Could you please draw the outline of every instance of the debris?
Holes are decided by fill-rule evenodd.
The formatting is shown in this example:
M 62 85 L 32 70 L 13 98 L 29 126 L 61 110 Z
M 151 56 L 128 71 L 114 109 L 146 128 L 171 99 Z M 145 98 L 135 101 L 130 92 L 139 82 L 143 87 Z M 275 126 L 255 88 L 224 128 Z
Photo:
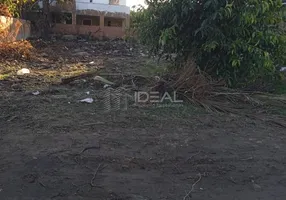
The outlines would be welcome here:
M 98 146 L 92 146 L 84 148 L 78 155 L 80 155 L 86 151 L 92 149 L 100 149 L 100 146 L 96 145 Z
M 106 79 L 100 76 L 96 76 L 95 75 L 94 80 L 99 81 L 106 84 L 110 85 L 114 85 L 114 83 L 110 81 L 109 81 Z
M 126 198 L 129 200 L 148 200 L 148 199 L 142 196 L 136 195 L 130 195 Z
M 88 91 L 85 93 L 88 95 L 91 93 Z
M 16 59 L 31 58 L 32 54 L 32 50 L 34 49 L 31 43 L 27 41 L 15 41 L 17 42 L 7 43 L 0 43 L 0 60 L 5 59 Z
M 40 92 L 38 91 L 33 92 L 31 93 L 36 96 L 40 94 Z
M 282 72 L 286 71 L 286 67 L 282 67 L 280 70 L 280 72 Z
M 90 64 L 94 64 L 96 62 L 92 61 L 90 62 L 88 63 Z
M 111 86 L 110 85 L 106 84 L 102 87 L 105 89 Z
M 72 55 L 79 56 L 87 56 L 91 55 L 87 52 L 82 51 L 80 52 L 75 53 Z
M 99 171 L 101 171 L 107 166 L 102 166 L 102 164 L 99 164 L 96 170 L 93 175 L 93 176 L 90 182 L 91 187 L 98 187 L 98 186 L 94 184 L 94 181 Z
M 78 39 L 77 38 L 77 37 L 73 35 L 63 35 L 62 38 L 64 40 L 68 40 L 69 41 Z
M 84 39 L 79 39 L 78 42 L 86 42 L 86 40 Z
M 198 176 L 199 176 L 197 181 L 192 185 L 191 190 L 187 193 L 183 199 L 184 200 L 185 200 L 192 197 L 191 193 L 194 191 L 195 185 L 201 181 L 202 176 L 199 172 Z
M 80 101 L 80 102 L 85 103 L 93 103 L 94 102 L 93 98 L 86 98 L 81 100 Z
M 261 189 L 262 189 L 260 185 L 253 183 L 253 189 L 256 191 L 261 191 Z
M 41 53 L 41 56 L 44 57 L 48 57 L 48 54 L 46 53 Z
M 91 71 L 93 72 L 89 72 L 83 73 L 79 75 L 74 76 L 65 78 L 63 78 L 61 82 L 63 83 L 61 84 L 67 84 L 79 79 L 88 78 L 95 77 L 93 76 L 99 72 L 95 71 Z
M 30 70 L 26 68 L 22 68 L 22 69 L 17 71 L 17 75 L 23 75 L 31 73 L 30 72 Z

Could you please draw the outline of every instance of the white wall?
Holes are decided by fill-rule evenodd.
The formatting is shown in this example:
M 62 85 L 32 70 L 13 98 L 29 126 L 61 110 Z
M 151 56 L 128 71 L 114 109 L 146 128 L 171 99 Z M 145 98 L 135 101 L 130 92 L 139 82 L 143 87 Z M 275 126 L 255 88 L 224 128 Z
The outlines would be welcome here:
M 121 13 L 130 14 L 130 8 L 128 6 L 118 5 L 101 4 L 97 3 L 90 3 L 90 1 L 88 0 L 88 2 L 82 2 L 87 0 L 81 0 L 76 2 L 76 9 L 79 10 L 95 10 L 104 12 L 104 11 L 108 12 L 112 12 L 114 13 L 116 12 Z M 100 0 L 102 1 L 104 0 Z
M 92 3 L 97 4 L 109 4 L 109 0 L 92 0 Z M 90 0 L 76 0 L 77 3 L 90 3 Z M 126 0 L 120 0 L 119 3 L 119 5 L 125 5 L 126 7 Z
M 104 11 L 108 12 L 112 12 L 114 13 L 116 12 L 121 13 L 130 14 L 130 7 L 126 6 L 126 0 L 120 0 L 120 5 L 109 5 L 109 0 L 93 0 L 92 4 L 91 2 L 90 4 L 90 0 L 76 0 L 76 9 L 79 10 L 88 10 L 86 9 L 92 10 L 96 10 L 104 12 Z M 41 2 L 40 0 L 39 5 L 42 9 L 42 1 Z M 55 3 L 55 1 L 52 2 Z

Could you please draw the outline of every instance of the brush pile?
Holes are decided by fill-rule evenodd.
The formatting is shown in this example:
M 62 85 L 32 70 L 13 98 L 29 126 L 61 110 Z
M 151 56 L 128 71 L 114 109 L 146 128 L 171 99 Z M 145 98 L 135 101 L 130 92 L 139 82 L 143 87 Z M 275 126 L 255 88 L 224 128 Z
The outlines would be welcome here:
M 12 17 L 12 16 L 7 6 L 3 4 L 0 4 L 0 16 Z
M 30 42 L 26 41 L 16 41 L 18 42 L 4 43 L 0 43 L 0 60 L 19 59 L 30 59 L 32 55 L 33 47 Z
M 169 84 L 176 92 L 189 100 L 193 101 L 200 100 L 207 98 L 215 85 L 210 77 L 205 73 L 199 70 L 195 63 L 192 59 L 188 59 L 188 61 L 179 69 L 167 79 L 169 79 Z
M 262 102 L 252 97 L 254 93 L 236 90 L 231 89 L 227 87 L 224 81 L 219 80 L 215 80 L 206 73 L 200 70 L 192 59 L 188 59 L 188 60 L 180 69 L 176 69 L 174 73 L 169 73 L 162 77 L 163 81 L 161 80 L 156 83 L 155 89 L 160 88 L 164 85 L 165 91 L 171 92 L 176 90 L 176 92 L 184 102 L 188 102 L 204 108 L 209 111 L 224 112 L 228 112 L 228 108 L 233 106 L 239 103 L 246 104 L 253 106 L 262 106 Z

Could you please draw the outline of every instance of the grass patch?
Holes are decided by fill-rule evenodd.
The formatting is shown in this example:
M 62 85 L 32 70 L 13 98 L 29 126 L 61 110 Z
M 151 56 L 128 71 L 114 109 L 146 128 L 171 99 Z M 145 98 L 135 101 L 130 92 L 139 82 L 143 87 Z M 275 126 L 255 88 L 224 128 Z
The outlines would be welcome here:
M 1 81 L 6 80 L 10 77 L 12 76 L 9 74 L 0 74 L 0 80 L 3 80 Z
M 286 94 L 286 80 L 284 83 L 280 83 L 276 85 L 275 92 L 277 94 Z
M 165 74 L 168 68 L 168 66 L 165 62 L 165 66 L 162 62 L 162 64 L 155 63 L 157 62 L 150 60 L 148 61 L 147 61 L 145 65 L 142 67 L 141 72 L 142 75 L 145 76 L 149 77 L 150 76 L 161 76 Z
M 140 108 L 145 110 L 144 111 L 145 115 L 155 117 L 169 119 L 179 119 L 186 118 L 199 114 L 207 113 L 206 112 L 204 109 L 197 107 L 194 106 L 190 104 L 173 104 L 169 103 L 171 104 L 162 104 L 154 105 L 154 107 L 146 108 Z

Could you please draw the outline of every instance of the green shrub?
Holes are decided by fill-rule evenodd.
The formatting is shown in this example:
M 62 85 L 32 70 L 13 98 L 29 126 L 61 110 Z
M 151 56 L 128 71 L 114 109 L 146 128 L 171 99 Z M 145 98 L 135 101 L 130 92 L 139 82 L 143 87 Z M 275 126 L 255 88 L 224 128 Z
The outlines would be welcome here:
M 152 53 L 159 55 L 163 53 L 173 53 L 177 54 L 178 61 L 192 55 L 200 69 L 205 71 L 213 76 L 222 78 L 231 86 L 245 86 L 262 79 L 271 80 L 276 78 L 277 71 L 277 67 L 286 63 L 286 37 L 285 32 L 281 25 L 284 21 L 284 8 L 281 0 L 177 0 L 147 0 L 148 9 L 140 8 L 136 17 L 136 26 L 138 35 L 142 43 L 148 45 Z

